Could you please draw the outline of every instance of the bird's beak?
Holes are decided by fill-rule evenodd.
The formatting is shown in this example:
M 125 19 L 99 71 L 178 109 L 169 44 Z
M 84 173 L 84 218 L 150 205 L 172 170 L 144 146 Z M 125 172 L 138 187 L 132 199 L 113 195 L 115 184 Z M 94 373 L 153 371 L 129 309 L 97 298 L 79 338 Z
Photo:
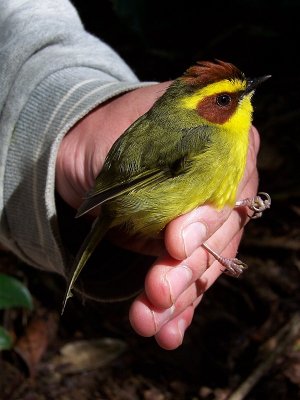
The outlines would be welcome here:
M 250 79 L 247 80 L 247 86 L 243 94 L 244 95 L 246 95 L 254 91 L 260 84 L 264 82 L 272 76 L 270 75 L 266 75 L 258 78 Z

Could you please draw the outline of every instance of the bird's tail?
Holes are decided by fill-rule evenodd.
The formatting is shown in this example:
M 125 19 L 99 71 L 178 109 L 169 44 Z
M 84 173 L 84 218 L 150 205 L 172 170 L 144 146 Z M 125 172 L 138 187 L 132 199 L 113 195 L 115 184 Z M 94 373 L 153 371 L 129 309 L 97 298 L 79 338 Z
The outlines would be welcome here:
M 91 229 L 80 248 L 73 263 L 73 265 L 67 285 L 67 289 L 64 297 L 61 314 L 63 314 L 67 302 L 70 297 L 72 297 L 72 290 L 76 281 L 78 278 L 83 268 L 94 251 L 110 227 L 110 222 L 108 218 L 102 217 L 98 217 L 94 222 Z

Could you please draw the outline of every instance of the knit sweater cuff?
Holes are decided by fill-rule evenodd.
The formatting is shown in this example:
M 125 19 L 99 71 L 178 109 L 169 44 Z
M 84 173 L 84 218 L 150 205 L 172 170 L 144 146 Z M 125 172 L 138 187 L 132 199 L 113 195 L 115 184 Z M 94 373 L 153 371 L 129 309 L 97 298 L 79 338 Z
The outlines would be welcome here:
M 45 79 L 34 89 L 21 113 L 14 130 L 9 147 L 4 183 L 4 196 L 8 234 L 8 240 L 6 244 L 22 259 L 27 263 L 36 267 L 59 273 L 64 274 L 67 259 L 58 228 L 57 214 L 55 200 L 55 166 L 58 149 L 62 138 L 76 122 L 101 103 L 119 94 L 136 88 L 153 84 L 151 83 L 107 81 L 107 76 L 98 70 L 84 67 L 75 67 L 61 70 L 54 73 Z

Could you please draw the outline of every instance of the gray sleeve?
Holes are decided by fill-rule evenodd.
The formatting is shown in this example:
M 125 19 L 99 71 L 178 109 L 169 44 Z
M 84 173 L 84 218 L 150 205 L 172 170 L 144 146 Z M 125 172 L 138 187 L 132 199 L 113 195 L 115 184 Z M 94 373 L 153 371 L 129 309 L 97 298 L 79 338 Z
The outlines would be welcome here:
M 65 266 L 65 256 L 58 229 L 55 199 L 55 163 L 58 147 L 64 135 L 77 121 L 102 102 L 120 93 L 145 85 L 139 82 L 134 74 L 111 48 L 85 31 L 75 9 L 68 0 L 1 0 L 0 7 L 0 241 L 26 262 L 34 266 L 63 274 Z

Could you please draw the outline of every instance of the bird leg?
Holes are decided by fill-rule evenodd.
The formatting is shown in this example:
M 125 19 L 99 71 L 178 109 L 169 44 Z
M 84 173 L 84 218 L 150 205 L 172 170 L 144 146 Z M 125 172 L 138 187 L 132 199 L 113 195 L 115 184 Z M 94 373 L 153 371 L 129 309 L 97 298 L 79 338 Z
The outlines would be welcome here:
M 254 219 L 260 218 L 263 212 L 271 206 L 271 198 L 268 193 L 263 192 L 259 192 L 258 195 L 252 198 L 247 198 L 236 202 L 235 206 L 238 207 L 246 206 L 252 211 L 254 212 L 252 216 L 249 216 L 249 218 Z M 248 266 L 243 262 L 236 258 L 226 258 L 221 256 L 212 249 L 204 242 L 201 246 L 206 249 L 225 269 L 223 272 L 231 276 L 235 277 L 239 277 Z M 263 199 L 260 195 L 264 196 Z
M 259 192 L 258 195 L 252 198 L 247 198 L 236 202 L 235 207 L 239 207 L 244 206 L 248 207 L 250 210 L 254 212 L 252 216 L 249 215 L 249 218 L 254 219 L 260 218 L 261 217 L 263 212 L 271 206 L 271 198 L 269 194 L 264 192 Z M 259 195 L 263 195 L 265 197 L 264 199 Z
M 226 269 L 222 271 L 230 276 L 235 277 L 237 277 L 236 278 L 240 276 L 244 270 L 248 268 L 247 264 L 243 263 L 243 262 L 236 258 L 227 258 L 223 257 L 218 254 L 205 243 L 203 243 L 202 246 L 204 248 L 212 255 L 214 256 L 214 258 Z

